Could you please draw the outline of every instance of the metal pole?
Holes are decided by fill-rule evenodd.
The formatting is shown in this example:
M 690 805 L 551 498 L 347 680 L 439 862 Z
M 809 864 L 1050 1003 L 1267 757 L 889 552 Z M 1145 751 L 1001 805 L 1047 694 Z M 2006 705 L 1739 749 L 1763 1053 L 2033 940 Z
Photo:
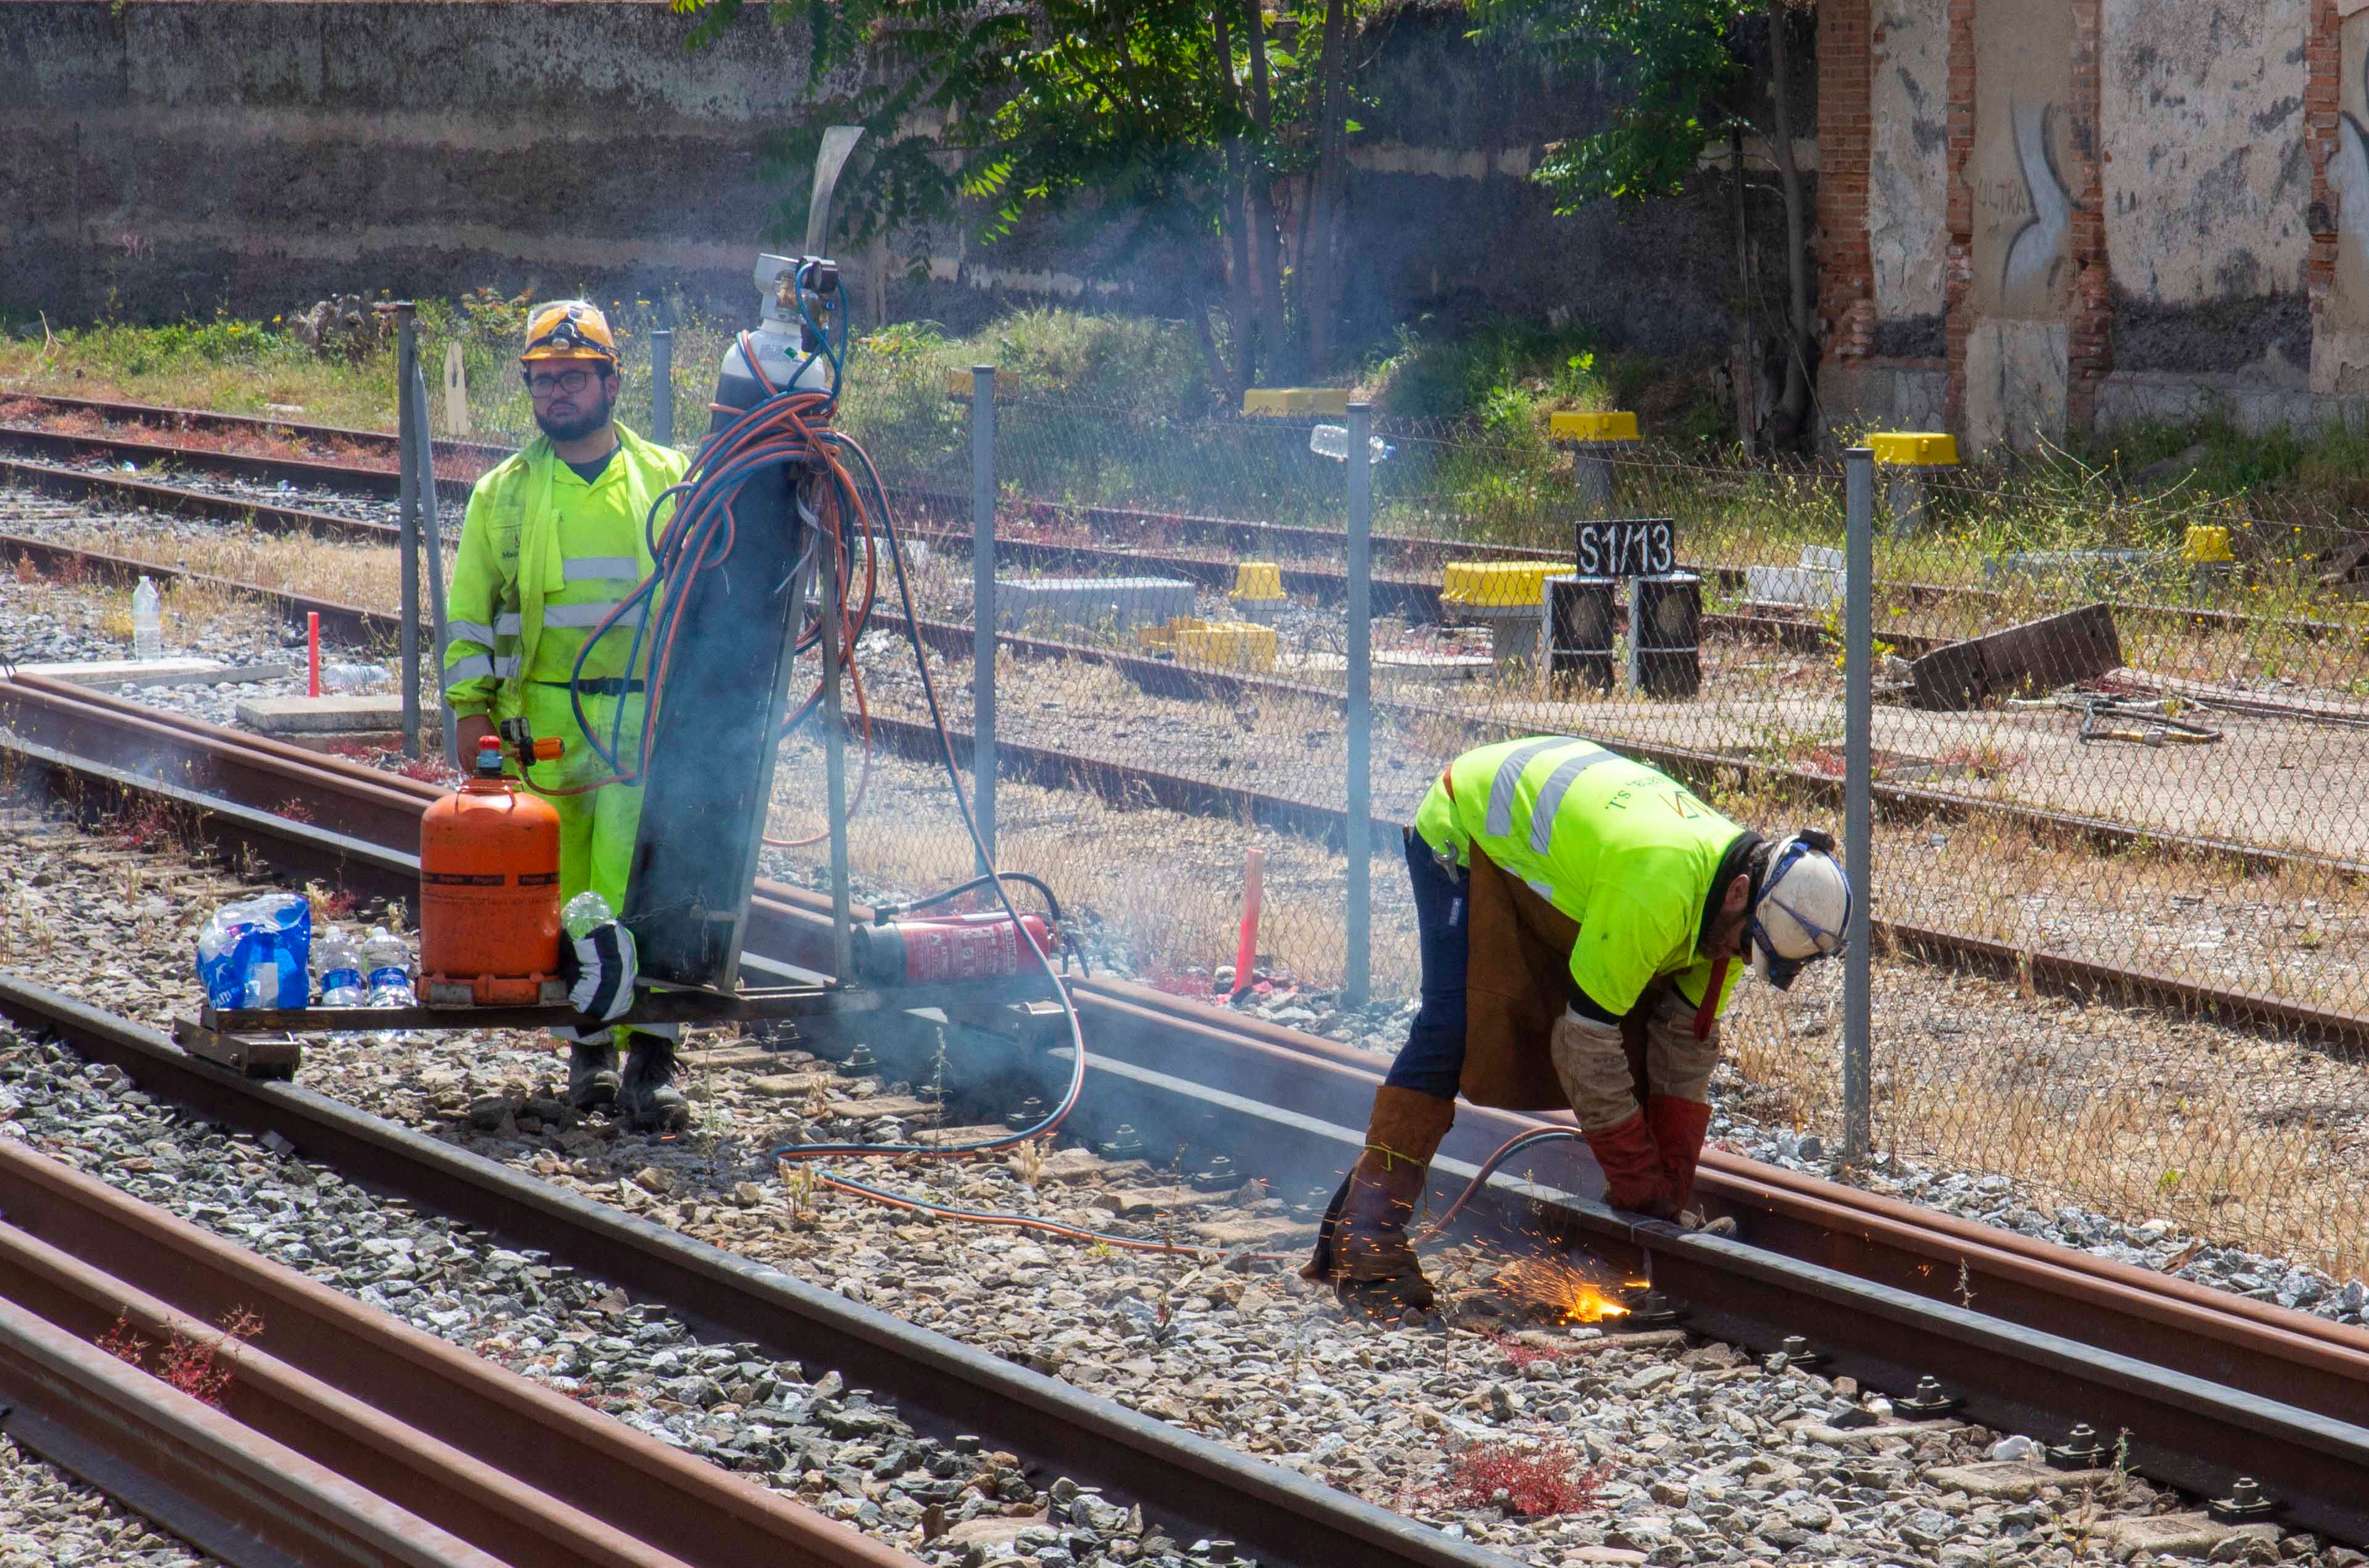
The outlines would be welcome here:
M 674 423 L 671 329 L 655 329 L 651 335 L 651 394 L 653 400 L 651 440 L 660 446 L 672 446 L 674 438 Z
M 994 541 L 996 493 L 994 366 L 978 364 L 972 372 L 971 442 L 973 513 L 974 732 L 975 821 L 987 862 L 979 866 L 981 875 L 991 870 L 995 853 L 996 817 L 995 790 L 998 773 L 995 669 L 997 643 Z
M 398 327 L 398 361 L 396 368 L 399 438 L 398 544 L 401 558 L 400 617 L 398 637 L 401 673 L 403 750 L 407 760 L 419 758 L 420 693 L 418 654 L 419 578 L 418 551 L 419 447 L 426 436 L 409 390 L 417 372 L 416 307 L 407 300 L 395 305 Z
M 827 803 L 832 922 L 832 972 L 841 984 L 852 981 L 852 913 L 849 863 L 846 761 L 842 716 L 839 541 L 834 528 L 827 523 L 819 529 L 818 590 L 823 669 Z
M 440 513 L 436 485 L 429 397 L 424 379 L 424 366 L 415 361 L 412 389 L 418 429 L 423 433 L 416 444 L 419 457 L 418 486 L 421 523 L 420 539 L 426 561 L 426 589 L 432 635 L 432 652 L 429 666 L 435 690 L 441 692 L 448 639 Z M 448 767 L 460 771 L 457 727 L 448 712 L 442 716 L 442 750 Z
M 1371 512 L 1370 403 L 1352 402 L 1346 407 L 1348 626 L 1346 672 L 1346 944 L 1344 1001 L 1352 1007 L 1364 1004 L 1370 990 L 1370 799 Z
M 1872 666 L 1871 632 L 1873 504 L 1872 452 L 1855 447 L 1845 452 L 1847 518 L 1845 636 L 1846 649 L 1845 836 L 1847 868 L 1852 888 L 1845 971 L 1843 1089 L 1845 1161 L 1854 1163 L 1867 1160 L 1871 1149 L 1871 774 Z

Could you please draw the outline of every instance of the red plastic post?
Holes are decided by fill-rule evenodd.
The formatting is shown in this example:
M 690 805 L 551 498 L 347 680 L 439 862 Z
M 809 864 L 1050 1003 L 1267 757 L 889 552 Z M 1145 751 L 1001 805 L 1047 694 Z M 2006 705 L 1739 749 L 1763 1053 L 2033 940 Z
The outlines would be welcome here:
M 319 615 L 317 612 L 307 612 L 308 678 L 308 696 L 318 699 L 322 694 L 320 666 L 319 630 Z
M 1231 994 L 1238 996 L 1248 990 L 1254 982 L 1254 965 L 1263 899 L 1264 849 L 1253 846 L 1246 851 L 1243 914 L 1239 934 L 1237 956 Z

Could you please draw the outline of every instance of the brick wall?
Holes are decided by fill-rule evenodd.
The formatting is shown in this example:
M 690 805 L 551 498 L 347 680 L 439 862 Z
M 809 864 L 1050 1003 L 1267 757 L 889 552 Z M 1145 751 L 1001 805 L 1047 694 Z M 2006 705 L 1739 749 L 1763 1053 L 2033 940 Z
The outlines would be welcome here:
M 1873 273 L 1868 236 L 1868 189 L 1871 152 L 1870 0 L 1823 0 L 1817 20 L 1819 173 L 1816 200 L 1816 250 L 1820 267 L 1819 336 L 1827 361 L 1838 363 L 1868 355 L 1874 327 Z
M 2075 292 L 2067 335 L 2066 425 L 2069 431 L 2084 431 L 2091 427 L 2099 392 L 2112 365 L 2113 306 L 2107 249 L 2103 160 L 2107 155 L 2100 143 L 2100 48 L 2101 0 L 2073 0 L 2075 46 L 2072 71 L 2071 138 L 2075 151 L 2074 167 L 2066 171 L 2075 197 L 2069 245 L 2076 271 Z
M 1974 32 L 1975 0 L 1951 0 L 1948 13 L 1949 30 L 1947 91 L 1947 222 L 1949 232 L 1944 277 L 1946 325 L 1947 372 L 1944 398 L 1945 423 L 1952 431 L 1964 429 L 1966 354 L 1973 322 L 1967 301 L 1972 283 L 1974 203 L 1965 171 L 1974 146 L 1976 60 Z
M 2308 219 L 2311 240 L 2306 283 L 2310 311 L 2316 316 L 2324 313 L 2334 280 L 2337 259 L 2337 226 L 2328 176 L 2328 165 L 2335 150 L 2341 103 L 2340 21 L 2335 0 L 2312 0 L 2306 51 L 2307 77 L 2305 102 L 2306 147 L 2312 169 Z

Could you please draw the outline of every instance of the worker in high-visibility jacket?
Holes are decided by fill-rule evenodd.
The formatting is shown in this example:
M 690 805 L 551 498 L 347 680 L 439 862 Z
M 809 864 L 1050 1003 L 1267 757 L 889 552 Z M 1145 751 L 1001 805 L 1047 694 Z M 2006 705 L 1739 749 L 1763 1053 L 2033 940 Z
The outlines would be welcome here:
M 559 738 L 564 754 L 527 769 L 524 782 L 560 812 L 562 899 L 592 888 L 622 915 L 643 794 L 638 786 L 600 782 L 614 774 L 588 740 L 575 704 L 606 746 L 622 712 L 624 749 L 610 747 L 629 763 L 638 742 L 647 654 L 630 670 L 638 603 L 595 641 L 594 629 L 653 572 L 651 509 L 687 469 L 685 455 L 643 440 L 612 418 L 621 386 L 614 337 L 602 313 L 581 300 L 540 304 L 531 311 L 521 367 L 541 435 L 476 481 L 467 509 L 448 601 L 444 692 L 464 757 L 502 720 L 524 715 L 536 738 Z M 610 1032 L 570 1034 L 569 1101 L 581 1111 L 613 1108 L 644 1131 L 681 1125 L 689 1107 L 675 1088 L 675 1030 L 632 1029 L 623 1075 Z
M 1773 841 L 1729 820 L 1662 773 L 1587 741 L 1539 737 L 1482 747 L 1455 759 L 1425 797 L 1406 841 L 1423 967 L 1419 1012 L 1372 1107 L 1366 1147 L 1326 1215 L 1306 1277 L 1333 1283 L 1345 1301 L 1383 1310 L 1433 1304 L 1406 1229 L 1460 1093 L 1472 1103 L 1524 1110 L 1571 1108 L 1604 1176 L 1608 1204 L 1655 1218 L 1700 1223 L 1688 1206 L 1710 1116 L 1709 1084 L 1720 1053 L 1719 1020 L 1743 966 L 1783 990 L 1805 964 L 1842 951 L 1852 894 L 1827 835 L 1808 830 Z

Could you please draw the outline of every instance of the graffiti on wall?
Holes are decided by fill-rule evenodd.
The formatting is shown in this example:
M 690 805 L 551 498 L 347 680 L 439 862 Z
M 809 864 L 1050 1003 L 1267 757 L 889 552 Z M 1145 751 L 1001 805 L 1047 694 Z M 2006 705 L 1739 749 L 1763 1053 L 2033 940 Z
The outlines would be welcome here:
M 2060 109 L 2054 103 L 2021 101 L 2009 95 L 2012 138 L 2024 196 L 2031 215 L 2009 238 L 2001 269 L 2000 289 L 2002 303 L 2011 314 L 2046 306 L 2069 259 L 2066 243 L 2074 208 L 2060 174 L 2050 133 Z
M 2071 8 L 2061 0 L 1988 0 L 1974 10 L 1975 106 L 1974 143 L 1963 175 L 1973 193 L 1971 305 L 1978 316 L 2035 322 L 2062 319 L 2071 307 L 2073 201 L 2066 177 L 2074 170 Z

